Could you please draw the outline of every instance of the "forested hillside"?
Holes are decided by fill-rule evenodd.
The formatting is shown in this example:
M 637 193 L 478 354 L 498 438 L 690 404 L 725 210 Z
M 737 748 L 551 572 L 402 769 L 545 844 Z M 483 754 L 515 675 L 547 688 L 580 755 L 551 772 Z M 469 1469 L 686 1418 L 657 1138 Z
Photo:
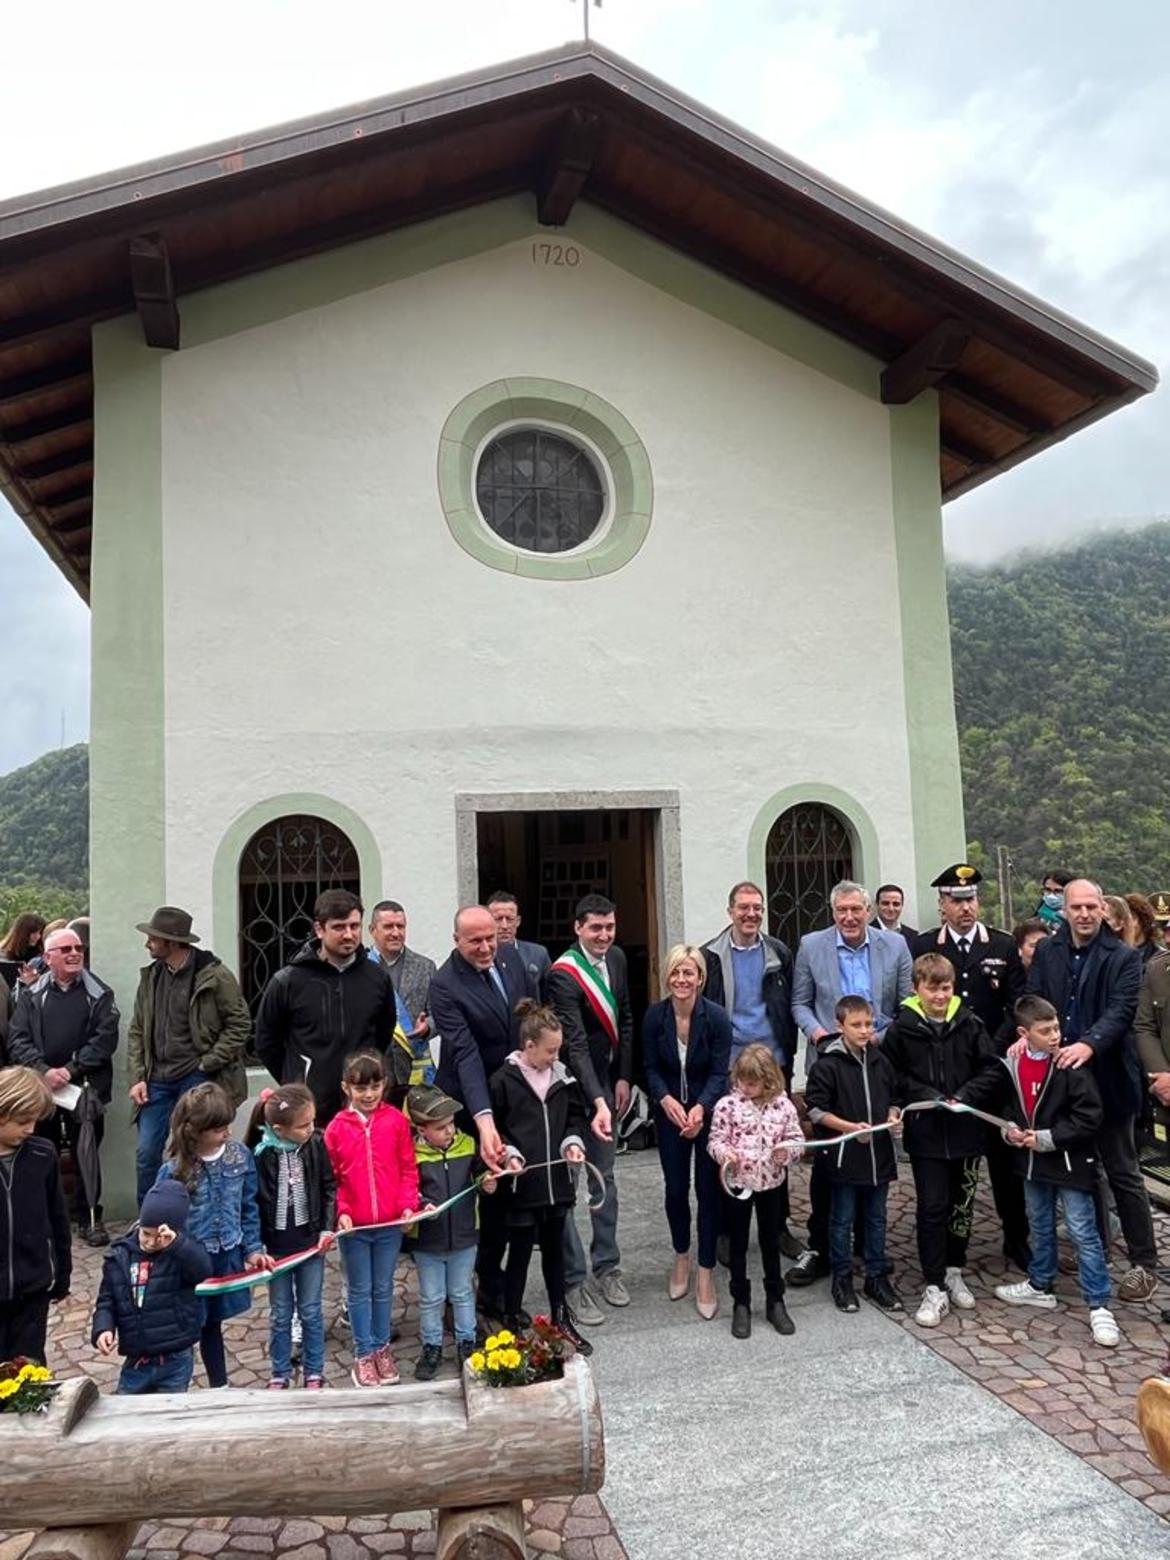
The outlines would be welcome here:
M 1063 551 L 1032 555 L 987 571 L 953 567 L 948 581 L 968 834 L 974 851 L 991 853 L 999 843 L 1011 848 L 1017 878 L 1034 887 L 1043 871 L 1059 866 L 1091 872 L 1112 892 L 1170 888 L 1170 809 L 1167 805 L 1167 775 L 1170 758 L 1170 522 L 1100 537 Z
M 1065 550 L 1029 556 L 992 569 L 952 568 L 948 581 L 968 834 L 972 855 L 992 877 L 995 846 L 1009 846 L 1015 869 L 1016 910 L 1031 908 L 1041 872 L 1058 865 L 1097 874 L 1112 891 L 1170 889 L 1170 808 L 1167 804 L 1167 772 L 1170 765 L 1170 521 L 1133 532 L 1104 535 Z M 83 909 L 88 895 L 88 749 L 77 744 L 0 778 L 0 928 L 18 908 L 38 908 L 49 916 Z

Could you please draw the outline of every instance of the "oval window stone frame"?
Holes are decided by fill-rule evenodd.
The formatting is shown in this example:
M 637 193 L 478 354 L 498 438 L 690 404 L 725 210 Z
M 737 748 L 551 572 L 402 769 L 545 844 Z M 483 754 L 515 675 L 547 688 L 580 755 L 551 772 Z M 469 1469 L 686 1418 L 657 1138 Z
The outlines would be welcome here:
M 653 481 L 648 452 L 627 418 L 603 398 L 579 386 L 534 376 L 495 380 L 466 395 L 450 413 L 440 434 L 437 474 L 441 507 L 453 538 L 466 552 L 491 568 L 522 577 L 542 579 L 587 579 L 609 574 L 629 563 L 643 545 L 650 527 L 653 503 Z M 475 459 L 486 438 L 503 424 L 520 422 L 578 431 L 598 448 L 606 461 L 612 481 L 612 519 L 597 542 L 563 556 L 519 551 L 494 535 L 480 517 L 474 498 Z

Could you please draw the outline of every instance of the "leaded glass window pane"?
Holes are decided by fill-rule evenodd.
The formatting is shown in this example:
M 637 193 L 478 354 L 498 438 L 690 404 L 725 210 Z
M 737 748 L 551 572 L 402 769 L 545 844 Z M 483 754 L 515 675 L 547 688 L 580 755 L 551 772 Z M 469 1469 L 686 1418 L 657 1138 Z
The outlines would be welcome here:
M 503 540 L 519 548 L 536 553 L 559 553 L 572 550 L 588 540 L 601 522 L 605 499 L 602 477 L 586 451 L 563 436 L 539 429 L 516 429 L 493 438 L 481 456 L 475 481 L 479 509 L 489 528 Z
M 803 934 L 832 924 L 829 895 L 835 883 L 853 877 L 853 849 L 848 827 L 838 813 L 822 805 L 810 802 L 797 805 L 779 816 L 769 832 L 765 849 L 768 921 L 771 934 L 781 938 L 794 953 Z

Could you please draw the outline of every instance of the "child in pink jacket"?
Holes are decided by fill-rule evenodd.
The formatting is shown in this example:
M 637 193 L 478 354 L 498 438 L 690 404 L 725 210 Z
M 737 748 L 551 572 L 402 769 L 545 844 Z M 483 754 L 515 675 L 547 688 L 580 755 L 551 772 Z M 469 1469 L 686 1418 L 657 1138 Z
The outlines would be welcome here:
M 346 1233 L 339 1243 L 345 1272 L 354 1349 L 353 1382 L 361 1388 L 395 1384 L 399 1379 L 399 1370 L 389 1347 L 394 1274 L 404 1232 L 403 1226 L 384 1228 L 388 1221 L 408 1221 L 418 1208 L 419 1184 L 411 1130 L 403 1114 L 383 1100 L 387 1077 L 384 1059 L 375 1052 L 360 1052 L 345 1059 L 341 1083 L 347 1106 L 330 1121 L 324 1136 L 337 1184 L 338 1230 Z
M 795 1109 L 785 1093 L 783 1077 L 771 1051 L 763 1044 L 749 1044 L 739 1053 L 731 1069 L 732 1091 L 717 1102 L 711 1120 L 708 1151 L 724 1172 L 723 1218 L 730 1245 L 730 1289 L 733 1302 L 732 1337 L 747 1338 L 751 1332 L 751 1287 L 746 1268 L 752 1212 L 754 1207 L 764 1275 L 767 1320 L 778 1333 L 790 1335 L 796 1330 L 783 1301 L 785 1289 L 781 1271 L 780 1236 L 783 1225 L 781 1189 L 786 1177 L 787 1165 L 801 1156 L 803 1139 Z

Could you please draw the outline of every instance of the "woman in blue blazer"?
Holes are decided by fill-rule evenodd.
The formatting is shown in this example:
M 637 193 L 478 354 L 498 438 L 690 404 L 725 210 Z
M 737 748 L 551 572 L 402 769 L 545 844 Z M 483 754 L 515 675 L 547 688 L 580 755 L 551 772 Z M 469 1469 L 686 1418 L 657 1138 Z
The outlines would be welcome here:
M 699 948 L 680 943 L 667 954 L 664 975 L 669 997 L 646 1010 L 643 1026 L 643 1058 L 650 1094 L 656 1106 L 657 1140 L 665 1183 L 665 1207 L 675 1254 L 668 1287 L 671 1300 L 682 1299 L 689 1290 L 692 1217 L 690 1200 L 691 1166 L 693 1159 L 698 1231 L 697 1311 L 707 1320 L 717 1315 L 718 1303 L 715 1281 L 716 1246 L 720 1220 L 718 1169 L 706 1150 L 711 1114 L 727 1088 L 732 1029 L 726 1010 L 702 997 L 707 965 Z

